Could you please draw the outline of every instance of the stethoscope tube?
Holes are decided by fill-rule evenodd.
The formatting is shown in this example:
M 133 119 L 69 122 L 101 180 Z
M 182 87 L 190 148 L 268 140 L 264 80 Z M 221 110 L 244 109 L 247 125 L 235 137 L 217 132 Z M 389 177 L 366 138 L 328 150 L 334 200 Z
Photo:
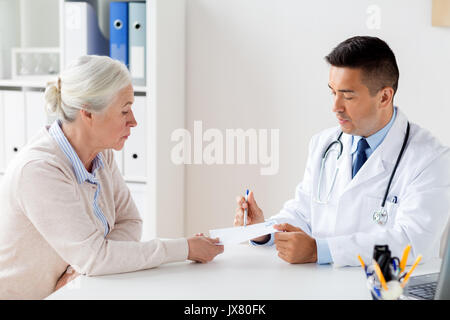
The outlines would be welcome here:
M 381 208 L 384 208 L 393 178 L 395 174 L 400 161 L 406 148 L 407 143 L 409 138 L 410 128 L 409 120 L 407 123 L 407 127 L 405 136 L 399 156 L 398 156 L 392 172 L 382 201 Z M 338 160 L 341 155 L 343 150 L 343 146 L 341 140 L 340 140 L 343 133 L 342 130 L 336 140 L 330 143 L 324 152 L 322 156 L 322 163 L 320 173 L 318 190 L 318 194 L 317 198 L 320 203 L 320 185 L 325 159 L 327 158 L 327 154 L 330 148 L 336 143 L 338 143 L 340 148 L 339 153 L 337 159 Z M 332 188 L 331 188 L 327 198 L 329 198 Z M 333 180 L 332 187 L 335 185 Z
M 340 140 L 343 133 L 342 130 L 339 135 L 335 141 L 329 144 L 325 151 L 324 152 L 322 156 L 322 160 L 325 160 L 327 156 L 327 154 L 330 148 L 336 143 L 340 144 L 339 145 L 339 151 L 340 149 L 337 159 L 338 160 L 342 154 L 343 150 L 343 146 L 341 140 Z
M 328 202 L 331 195 L 331 191 L 333 190 L 337 175 L 339 171 L 339 168 L 336 169 L 334 175 L 330 190 L 327 195 L 325 200 L 324 202 L 321 198 L 321 184 L 322 180 L 323 170 L 325 166 L 325 162 L 331 149 L 334 144 L 336 144 L 339 146 L 339 150 L 338 155 L 336 159 L 336 161 L 338 161 L 342 154 L 343 150 L 343 145 L 340 139 L 343 133 L 341 130 L 341 132 L 336 140 L 329 144 L 322 156 L 321 166 L 320 169 L 319 176 L 319 180 L 317 188 L 317 195 L 316 200 L 318 203 L 325 204 Z
M 381 207 L 384 208 L 393 178 L 395 174 L 399 163 L 401 159 L 407 144 L 409 136 L 410 129 L 410 125 L 408 121 L 407 123 L 407 127 L 405 136 L 401 150 L 396 162 L 392 173 L 389 180 L 387 188 L 384 195 L 383 200 Z

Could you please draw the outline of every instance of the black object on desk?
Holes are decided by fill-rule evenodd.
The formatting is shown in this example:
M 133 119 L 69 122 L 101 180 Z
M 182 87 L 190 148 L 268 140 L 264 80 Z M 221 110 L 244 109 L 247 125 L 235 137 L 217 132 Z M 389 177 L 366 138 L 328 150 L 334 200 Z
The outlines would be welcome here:
M 387 282 L 393 279 L 393 276 L 391 270 L 391 260 L 392 260 L 391 256 L 391 252 L 389 249 L 388 245 L 375 245 L 373 255 L 373 259 L 377 262 L 386 281 Z

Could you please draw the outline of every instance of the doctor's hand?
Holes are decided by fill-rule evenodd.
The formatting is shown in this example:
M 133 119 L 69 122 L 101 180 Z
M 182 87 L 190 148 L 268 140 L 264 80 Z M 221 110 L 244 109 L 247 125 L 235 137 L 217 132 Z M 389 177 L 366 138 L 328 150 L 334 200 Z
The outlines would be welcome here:
M 221 241 L 218 238 L 214 239 L 206 237 L 202 234 L 196 234 L 196 236 L 187 239 L 189 248 L 188 259 L 196 262 L 205 263 L 212 261 L 216 255 L 220 254 L 224 252 L 224 246 L 215 244 Z
M 248 207 L 247 218 L 247 225 L 261 223 L 265 221 L 263 212 L 258 206 L 255 200 L 254 195 L 252 191 L 249 192 L 248 199 L 246 204 L 244 196 L 239 196 L 236 198 L 237 206 L 234 222 L 235 227 L 239 226 L 243 226 L 244 218 L 244 210 Z M 260 242 L 264 242 L 268 240 L 268 235 L 253 239 L 253 241 Z
M 315 239 L 311 237 L 301 229 L 286 223 L 274 225 L 274 228 L 282 232 L 275 233 L 275 244 L 280 258 L 292 264 L 309 263 L 317 262 L 317 248 Z

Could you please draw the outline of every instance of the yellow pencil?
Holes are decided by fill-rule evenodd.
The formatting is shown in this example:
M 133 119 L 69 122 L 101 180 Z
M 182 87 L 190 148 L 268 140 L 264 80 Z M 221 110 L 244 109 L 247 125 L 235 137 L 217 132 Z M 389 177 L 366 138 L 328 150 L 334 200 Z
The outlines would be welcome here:
M 402 288 L 404 288 L 410 276 L 419 263 L 422 258 L 422 255 L 419 255 L 411 268 L 406 275 L 404 279 L 401 284 Z
M 365 264 L 360 255 L 358 255 L 358 258 L 360 262 L 363 269 L 365 270 Z
M 378 264 L 375 260 L 373 260 L 374 268 L 377 275 L 382 286 L 385 291 L 389 290 L 388 289 L 385 279 Z
M 400 272 L 403 272 L 405 268 L 407 263 L 407 260 L 411 247 L 412 246 L 408 244 L 404 250 L 403 253 L 402 258 L 400 264 Z

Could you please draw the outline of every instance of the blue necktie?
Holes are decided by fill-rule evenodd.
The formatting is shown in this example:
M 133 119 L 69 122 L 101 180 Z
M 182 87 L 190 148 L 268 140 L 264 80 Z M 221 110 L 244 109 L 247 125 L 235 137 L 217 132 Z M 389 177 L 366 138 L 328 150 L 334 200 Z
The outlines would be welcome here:
M 361 138 L 358 143 L 357 148 L 357 150 L 355 162 L 353 166 L 352 174 L 352 178 L 356 175 L 359 170 L 367 160 L 366 152 L 365 151 L 369 146 L 366 140 L 367 139 Z

